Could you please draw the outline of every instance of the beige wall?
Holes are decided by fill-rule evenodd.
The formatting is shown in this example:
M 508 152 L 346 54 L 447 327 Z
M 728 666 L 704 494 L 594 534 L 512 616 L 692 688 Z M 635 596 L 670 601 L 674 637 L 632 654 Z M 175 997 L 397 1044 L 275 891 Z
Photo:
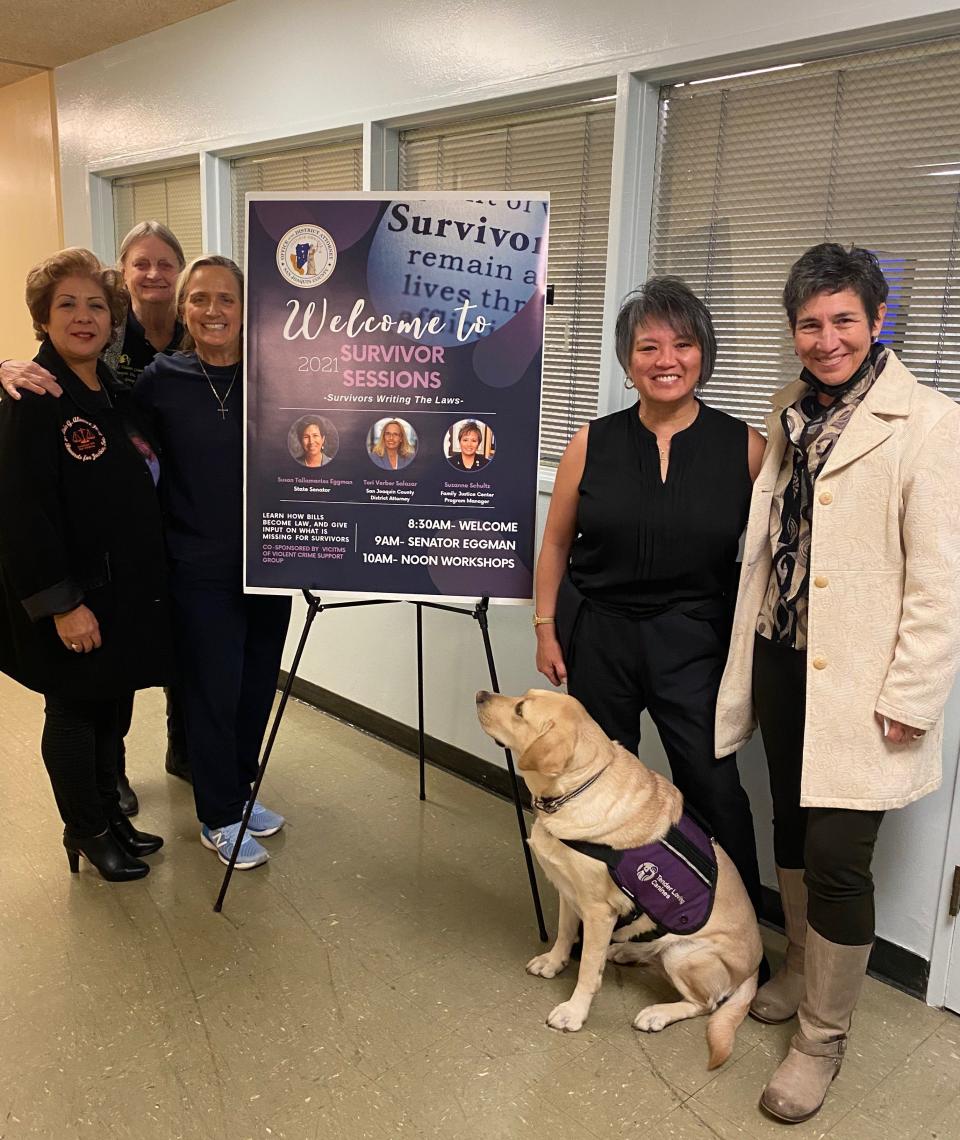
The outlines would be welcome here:
M 29 268 L 45 255 L 63 246 L 59 185 L 59 159 L 52 74 L 46 73 L 0 88 L 0 305 L 0 358 L 33 357 L 37 344 L 23 299 L 24 279 Z

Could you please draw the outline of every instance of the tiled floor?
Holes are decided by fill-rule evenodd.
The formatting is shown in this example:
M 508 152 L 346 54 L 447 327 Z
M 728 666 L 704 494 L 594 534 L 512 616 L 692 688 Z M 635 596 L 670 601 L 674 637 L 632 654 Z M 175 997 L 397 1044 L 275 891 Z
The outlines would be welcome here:
M 449 776 L 428 771 L 428 804 L 417 801 L 415 761 L 302 705 L 291 705 L 263 796 L 291 818 L 287 830 L 266 842 L 274 857 L 266 868 L 236 876 L 223 916 L 211 912 L 222 867 L 198 842 L 190 789 L 162 772 L 163 700 L 156 691 L 138 696 L 129 767 L 144 806 L 138 822 L 168 838 L 146 881 L 122 886 L 105 883 L 85 864 L 79 879 L 68 874 L 51 794 L 37 754 L 41 701 L 0 677 L 0 775 L 4 825 L 0 832 L 0 1140 L 30 1136 L 66 1140 L 254 1140 L 354 1140 L 400 1136 L 466 1140 L 658 1137 L 679 1140 L 778 1136 L 871 1140 L 960 1138 L 960 1020 L 868 979 L 846 1063 L 824 1110 L 814 1121 L 787 1129 L 760 1116 L 756 1099 L 792 1029 L 743 1023 L 733 1059 L 716 1074 L 707 1073 L 703 1022 L 687 1022 L 650 1037 L 631 1030 L 633 1014 L 666 987 L 636 970 L 610 968 L 586 1029 L 570 1036 L 547 1029 L 544 1016 L 573 986 L 569 976 L 547 981 L 526 976 L 522 964 L 539 949 L 511 807 Z M 556 910 L 547 887 L 549 925 Z

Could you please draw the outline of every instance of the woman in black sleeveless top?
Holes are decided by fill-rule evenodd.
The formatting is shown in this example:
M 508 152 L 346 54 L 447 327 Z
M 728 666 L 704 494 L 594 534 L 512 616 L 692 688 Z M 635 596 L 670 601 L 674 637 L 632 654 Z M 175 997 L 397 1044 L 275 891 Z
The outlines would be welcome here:
M 694 391 L 711 377 L 717 344 L 708 310 L 678 278 L 654 278 L 626 300 L 617 318 L 617 356 L 639 398 L 634 406 L 591 422 L 576 433 L 560 461 L 536 573 L 537 668 L 555 685 L 564 682 L 608 734 L 634 753 L 639 746 L 641 713 L 647 708 L 658 730 L 675 781 L 688 803 L 710 823 L 715 836 L 736 864 L 756 909 L 760 908 L 760 886 L 750 805 L 740 783 L 735 754 L 716 761 L 713 746 L 716 697 L 726 658 L 737 570 L 736 557 L 764 447 L 763 437 L 747 425 L 698 401 Z

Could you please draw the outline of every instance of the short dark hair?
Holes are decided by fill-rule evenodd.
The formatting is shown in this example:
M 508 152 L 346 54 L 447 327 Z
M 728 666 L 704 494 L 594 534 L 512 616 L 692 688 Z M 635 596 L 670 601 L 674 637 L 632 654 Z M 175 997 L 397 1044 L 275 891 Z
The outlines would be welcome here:
M 625 373 L 629 373 L 635 335 L 638 327 L 650 321 L 662 321 L 697 344 L 702 356 L 699 384 L 704 386 L 712 375 L 716 359 L 717 343 L 710 313 L 706 306 L 680 278 L 665 275 L 650 278 L 644 285 L 627 295 L 617 316 L 615 335 L 617 357 Z
M 791 329 L 795 330 L 799 310 L 813 297 L 821 293 L 831 294 L 849 289 L 859 296 L 871 326 L 878 320 L 880 306 L 886 302 L 889 287 L 876 256 L 869 249 L 853 246 L 847 249 L 836 243 L 825 242 L 808 249 L 791 267 L 783 293 L 783 303 Z
M 70 247 L 48 257 L 33 267 L 29 272 L 26 280 L 25 297 L 37 339 L 43 341 L 47 335 L 42 326 L 49 323 L 52 299 L 57 284 L 69 276 L 87 277 L 103 289 L 111 317 L 111 328 L 115 331 L 126 318 L 129 298 L 119 271 L 102 267 L 97 257 L 90 251 L 79 247 Z
M 466 421 L 460 428 L 458 432 L 458 441 L 462 440 L 463 436 L 469 433 L 474 433 L 482 443 L 483 438 L 483 432 L 479 425 L 474 421 Z
M 298 439 L 302 439 L 304 433 L 309 427 L 314 426 L 319 430 L 321 435 L 325 438 L 328 433 L 328 429 L 322 419 L 313 415 L 307 415 L 299 419 L 296 424 L 296 431 Z

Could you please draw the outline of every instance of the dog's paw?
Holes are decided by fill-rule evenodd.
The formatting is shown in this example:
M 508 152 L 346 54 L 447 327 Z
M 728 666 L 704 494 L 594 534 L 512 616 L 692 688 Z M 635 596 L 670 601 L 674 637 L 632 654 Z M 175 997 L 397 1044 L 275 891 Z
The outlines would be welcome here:
M 528 962 L 525 968 L 527 973 L 545 978 L 553 978 L 565 968 L 567 961 L 553 957 L 551 953 L 545 953 L 535 957 Z
M 579 1031 L 584 1023 L 585 1017 L 573 1007 L 572 1002 L 566 1002 L 555 1007 L 547 1017 L 547 1025 L 554 1029 L 570 1032 Z
M 672 1022 L 670 1016 L 664 1012 L 662 1006 L 653 1005 L 642 1010 L 638 1013 L 633 1022 L 633 1028 L 645 1032 L 659 1032 Z
M 606 956 L 608 961 L 621 965 L 634 965 L 638 963 L 640 957 L 636 945 L 628 943 L 613 943 L 607 949 Z

